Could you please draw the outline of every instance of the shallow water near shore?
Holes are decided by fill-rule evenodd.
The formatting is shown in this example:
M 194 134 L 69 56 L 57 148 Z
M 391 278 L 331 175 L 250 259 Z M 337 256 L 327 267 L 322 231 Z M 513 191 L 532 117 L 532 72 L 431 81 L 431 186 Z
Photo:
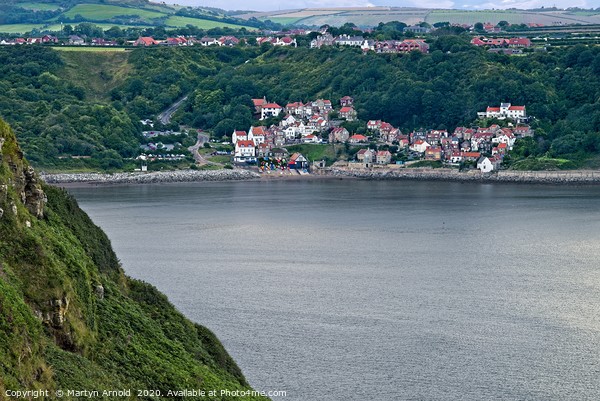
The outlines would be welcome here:
M 214 331 L 241 367 L 250 383 L 259 390 L 287 390 L 287 400 L 517 400 L 592 400 L 600 398 L 600 187 L 389 181 L 326 180 L 268 181 L 220 182 L 69 188 L 83 207 L 108 234 L 128 275 L 156 284 L 184 314 Z

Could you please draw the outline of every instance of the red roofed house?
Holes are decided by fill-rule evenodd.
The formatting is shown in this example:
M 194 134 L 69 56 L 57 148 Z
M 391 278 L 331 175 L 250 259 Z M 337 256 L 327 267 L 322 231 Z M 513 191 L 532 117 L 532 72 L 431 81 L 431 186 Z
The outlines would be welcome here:
M 158 42 L 151 37 L 140 37 L 134 42 L 134 46 L 143 46 L 147 47 L 149 46 L 158 45 Z
M 235 130 L 232 135 L 232 143 L 235 144 L 239 141 L 242 140 L 249 140 L 248 135 L 246 131 L 239 131 Z
M 257 145 L 256 146 L 256 156 L 259 157 L 266 157 L 268 156 L 270 151 L 270 147 L 269 144 L 265 143 L 261 143 Z
M 366 136 L 358 134 L 354 134 L 356 135 L 353 135 L 348 138 L 348 142 L 352 144 L 363 143 L 368 141 L 368 139 Z
M 261 126 L 251 126 L 248 132 L 247 140 L 251 140 L 252 141 L 257 145 L 265 142 L 266 140 L 266 135 L 265 128 L 267 127 Z
M 329 137 L 329 142 L 333 143 L 334 142 L 345 142 L 348 140 L 349 136 L 349 132 L 345 128 L 341 127 L 336 127 L 330 132 Z
M 276 103 L 267 103 L 262 105 L 261 112 L 261 120 L 272 117 L 276 117 L 282 112 L 283 108 L 279 105 Z
M 297 47 L 296 39 L 294 39 L 288 36 L 281 38 L 277 38 L 276 42 L 273 44 L 276 46 L 290 46 Z
M 183 37 L 170 37 L 166 39 L 166 44 L 170 46 L 184 46 L 188 45 L 188 44 L 187 40 Z
M 460 155 L 463 159 L 463 160 L 470 161 L 476 161 L 481 155 L 481 153 L 479 152 L 461 152 Z
M 375 155 L 375 151 L 371 149 L 362 149 L 357 152 L 356 157 L 358 161 L 362 162 L 367 163 L 367 164 L 372 163 L 374 155 Z
M 367 123 L 367 129 L 374 130 L 378 129 L 381 126 L 382 122 L 381 120 L 369 120 Z
M 308 160 L 300 153 L 294 153 L 290 158 L 290 159 L 288 163 L 288 167 L 291 169 L 304 169 L 308 168 Z
M 352 106 L 354 101 L 355 100 L 351 97 L 349 96 L 345 96 L 340 99 L 340 104 L 342 107 L 345 106 Z
M 265 97 L 261 99 L 252 99 L 255 108 L 255 112 L 257 113 L 261 113 L 262 107 L 263 105 L 269 103 L 266 101 L 266 97 Z
M 425 154 L 425 159 L 428 160 L 438 161 L 441 160 L 442 156 L 442 149 L 439 147 L 430 147 L 426 149 Z
M 220 46 L 234 46 L 238 44 L 240 40 L 233 36 L 224 36 L 218 39 L 218 41 Z
M 378 151 L 376 154 L 376 163 L 379 164 L 386 165 L 384 164 L 389 164 L 391 161 L 391 153 L 387 150 L 383 151 Z
M 400 43 L 396 47 L 397 51 L 401 53 L 408 53 L 412 51 L 419 51 L 423 53 L 428 53 L 429 49 L 429 45 L 425 41 L 421 39 L 407 39 Z
M 288 103 L 285 108 L 287 113 L 294 115 L 299 115 L 303 114 L 303 112 L 304 106 L 302 102 L 296 102 L 292 103 Z
M 319 137 L 313 134 L 310 134 L 303 137 L 302 140 L 303 143 L 319 143 L 320 141 Z
M 508 46 L 511 47 L 531 47 L 531 43 L 530 39 L 526 38 L 512 38 L 508 39 Z
M 410 149 L 417 152 L 423 153 L 425 152 L 427 148 L 431 147 L 431 146 L 428 142 L 421 140 L 416 140 L 410 147 Z
M 248 158 L 255 158 L 255 152 L 256 148 L 253 141 L 247 140 L 238 140 L 235 145 L 235 161 L 243 161 Z
M 484 118 L 494 118 L 503 119 L 508 118 L 518 120 L 526 118 L 526 113 L 525 106 L 514 106 L 509 103 L 501 103 L 500 107 L 488 107 L 485 112 L 479 112 L 477 117 Z
M 357 115 L 356 111 L 350 106 L 345 106 L 340 109 L 339 116 L 342 118 L 344 118 L 348 121 L 352 121 L 356 119 L 356 115 Z

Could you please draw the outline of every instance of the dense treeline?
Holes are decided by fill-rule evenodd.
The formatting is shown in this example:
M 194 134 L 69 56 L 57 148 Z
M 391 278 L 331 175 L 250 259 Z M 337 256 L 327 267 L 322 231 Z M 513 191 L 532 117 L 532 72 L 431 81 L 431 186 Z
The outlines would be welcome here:
M 86 99 L 86 90 L 78 84 L 60 77 L 65 65 L 59 54 L 48 48 L 33 46 L 14 48 L 5 46 L 0 49 L 0 115 L 11 123 L 18 133 L 24 149 L 31 162 L 44 166 L 52 166 L 60 155 L 93 156 L 103 168 L 117 168 L 121 166 L 123 157 L 130 157 L 137 154 L 139 129 L 126 112 L 109 104 L 93 102 Z
M 102 168 L 118 168 L 123 158 L 137 155 L 141 129 L 138 120 L 153 117 L 186 94 L 189 99 L 175 115 L 171 128 L 177 128 L 179 123 L 211 131 L 218 137 L 229 135 L 235 129 L 247 129 L 250 124 L 259 124 L 253 115 L 252 98 L 263 97 L 283 105 L 289 102 L 329 98 L 335 103 L 344 95 L 355 97 L 355 107 L 361 120 L 382 119 L 406 131 L 419 128 L 452 129 L 457 126 L 474 124 L 477 112 L 504 101 L 526 106 L 537 134 L 535 139 L 523 141 L 513 153 L 512 162 L 529 157 L 549 157 L 575 161 L 569 165 L 581 165 L 600 151 L 600 48 L 577 46 L 515 56 L 492 54 L 470 45 L 467 36 L 445 35 L 431 40 L 430 54 L 412 53 L 408 55 L 363 53 L 357 49 L 324 48 L 320 49 L 243 46 L 220 48 L 156 48 L 135 50 L 121 61 L 112 61 L 106 65 L 127 64 L 119 71 L 99 71 L 97 80 L 120 76 L 101 100 L 93 96 L 92 79 L 75 79 L 65 73 L 67 56 L 45 48 L 0 48 L 0 113 L 14 125 L 21 138 L 27 155 L 38 165 L 53 165 L 60 155 L 89 155 Z M 365 124 L 354 124 L 359 132 Z M 70 67 L 85 70 L 85 65 Z

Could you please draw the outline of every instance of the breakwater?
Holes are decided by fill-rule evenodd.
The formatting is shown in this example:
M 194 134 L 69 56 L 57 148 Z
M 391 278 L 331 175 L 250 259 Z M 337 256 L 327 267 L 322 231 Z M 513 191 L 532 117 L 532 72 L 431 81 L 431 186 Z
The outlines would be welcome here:
M 260 178 L 260 175 L 251 171 L 238 169 L 232 170 L 186 170 L 162 172 L 143 172 L 121 173 L 106 174 L 96 173 L 71 173 L 49 174 L 41 174 L 41 178 L 47 183 L 52 184 L 77 183 L 106 184 L 135 184 L 158 183 L 181 182 L 216 181 L 246 180 Z
M 381 180 L 429 180 L 475 182 L 492 182 L 554 184 L 600 184 L 600 171 L 585 170 L 567 171 L 502 171 L 486 174 L 476 171 L 461 172 L 457 170 L 445 169 L 412 168 L 392 169 L 381 168 L 367 169 L 337 168 L 332 168 L 322 172 L 323 175 L 338 177 L 350 177 L 362 179 Z

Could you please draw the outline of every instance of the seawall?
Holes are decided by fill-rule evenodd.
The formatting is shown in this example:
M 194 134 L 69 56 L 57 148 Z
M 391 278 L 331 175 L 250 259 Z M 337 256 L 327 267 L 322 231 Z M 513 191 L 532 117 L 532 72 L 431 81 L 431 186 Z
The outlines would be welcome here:
M 41 177 L 45 182 L 50 184 L 77 183 L 109 184 L 135 184 L 158 183 L 181 182 L 220 181 L 245 180 L 260 178 L 260 175 L 252 171 L 235 169 L 237 170 L 188 170 L 161 172 L 145 172 L 102 174 L 103 173 L 71 173 L 49 174 L 42 174 Z

